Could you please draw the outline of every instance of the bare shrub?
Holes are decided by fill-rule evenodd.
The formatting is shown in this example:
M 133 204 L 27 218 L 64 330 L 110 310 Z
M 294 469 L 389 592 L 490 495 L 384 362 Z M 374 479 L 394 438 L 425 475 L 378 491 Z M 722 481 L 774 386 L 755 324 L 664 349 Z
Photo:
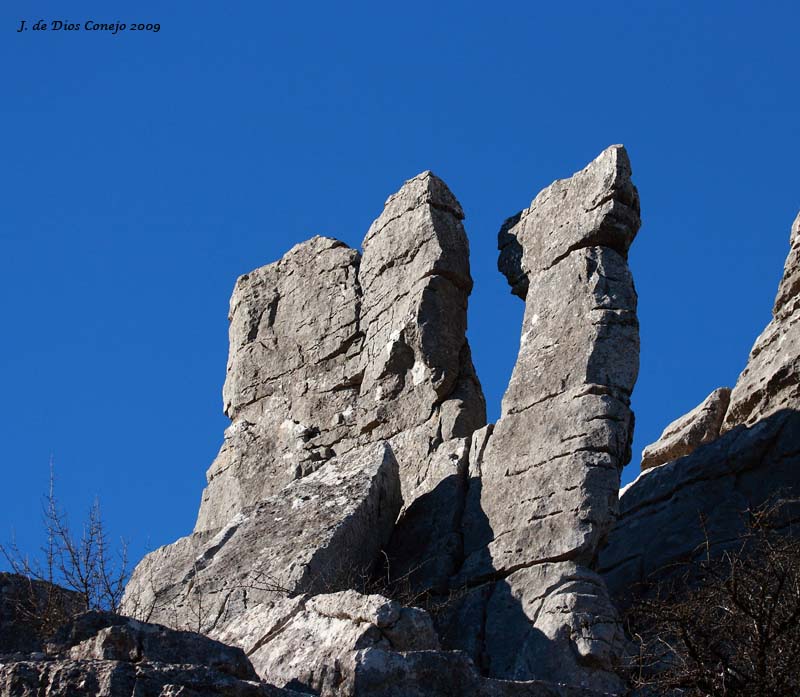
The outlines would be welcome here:
M 5 558 L 13 572 L 27 579 L 30 593 L 18 602 L 20 618 L 35 626 L 40 636 L 47 637 L 62 623 L 75 613 L 85 609 L 118 612 L 128 575 L 127 546 L 123 540 L 117 548 L 112 548 L 103 524 L 99 502 L 95 499 L 78 535 L 74 534 L 67 517 L 55 495 L 55 481 L 51 462 L 50 485 L 44 500 L 42 512 L 46 541 L 37 557 L 24 553 L 13 539 L 8 545 L 0 544 L 0 552 Z M 81 602 L 66 602 L 65 589 L 77 595 Z
M 800 694 L 800 539 L 792 535 L 789 512 L 796 501 L 782 501 L 745 513 L 744 533 L 722 551 L 714 551 L 708 537 L 700 559 L 673 570 L 670 577 L 643 589 L 643 598 L 628 610 L 625 617 L 629 632 L 638 651 L 623 671 L 633 687 L 643 689 L 644 694 L 665 694 L 732 697 Z

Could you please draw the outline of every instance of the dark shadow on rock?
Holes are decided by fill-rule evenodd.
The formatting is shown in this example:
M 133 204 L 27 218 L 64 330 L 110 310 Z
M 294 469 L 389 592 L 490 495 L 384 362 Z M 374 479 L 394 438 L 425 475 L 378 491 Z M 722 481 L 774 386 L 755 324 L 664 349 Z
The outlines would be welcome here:
M 623 607 L 634 601 L 647 585 L 685 569 L 687 565 L 709 553 L 716 555 L 738 543 L 745 528 L 745 513 L 779 499 L 800 497 L 800 412 L 786 409 L 776 412 L 750 427 L 738 426 L 715 441 L 699 447 L 687 456 L 648 470 L 627 489 L 620 502 L 620 516 L 599 556 L 598 565 L 614 598 Z M 783 526 L 797 535 L 800 518 L 800 503 L 788 504 L 783 512 Z
M 463 558 L 463 543 L 460 528 L 466 494 L 466 472 L 447 476 L 431 491 L 417 498 L 400 517 L 387 547 L 388 565 L 381 572 L 386 583 L 397 593 L 415 594 L 430 592 L 440 595 L 447 593 L 449 579 L 458 569 Z

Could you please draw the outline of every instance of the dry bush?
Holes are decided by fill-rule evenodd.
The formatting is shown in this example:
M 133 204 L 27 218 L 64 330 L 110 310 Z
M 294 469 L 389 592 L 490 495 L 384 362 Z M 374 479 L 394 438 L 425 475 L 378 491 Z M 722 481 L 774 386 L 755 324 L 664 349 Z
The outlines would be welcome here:
M 99 504 L 95 499 L 78 536 L 73 533 L 66 514 L 60 506 L 55 495 L 53 470 L 51 465 L 50 487 L 43 503 L 43 519 L 46 541 L 38 556 L 32 556 L 23 552 L 14 541 L 6 545 L 0 544 L 0 550 L 14 573 L 26 578 L 30 591 L 27 596 L 17 600 L 19 619 L 29 625 L 35 627 L 38 635 L 46 638 L 61 624 L 71 616 L 85 609 L 118 612 L 128 575 L 127 547 L 123 540 L 115 550 L 110 544 L 103 523 Z
M 783 500 L 746 513 L 744 532 L 723 551 L 714 551 L 706 535 L 705 548 L 699 561 L 687 562 L 680 570 L 674 569 L 669 579 L 646 587 L 640 600 L 627 611 L 625 619 L 638 651 L 623 671 L 633 687 L 645 694 L 728 697 L 751 696 L 800 695 L 800 539 L 793 536 L 788 514 L 797 501 Z

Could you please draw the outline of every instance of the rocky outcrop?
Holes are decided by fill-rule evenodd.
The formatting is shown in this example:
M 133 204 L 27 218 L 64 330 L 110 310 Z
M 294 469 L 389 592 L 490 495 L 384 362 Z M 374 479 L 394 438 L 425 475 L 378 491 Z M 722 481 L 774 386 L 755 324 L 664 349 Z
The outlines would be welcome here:
M 639 227 L 639 202 L 625 149 L 614 145 L 572 178 L 555 182 L 536 197 L 529 208 L 502 226 L 500 268 L 505 271 L 514 292 L 527 298 L 519 354 L 502 406 L 502 416 L 491 432 L 475 435 L 486 438 L 470 461 L 470 488 L 464 517 L 465 559 L 456 584 L 473 589 L 449 623 L 457 627 L 467 623 L 477 627 L 482 642 L 446 628 L 454 647 L 467 649 L 491 676 L 518 680 L 540 677 L 586 687 L 613 689 L 620 686 L 610 667 L 622 636 L 602 579 L 589 568 L 616 516 L 620 470 L 629 459 L 633 419 L 629 404 L 638 369 L 638 329 L 635 288 L 626 262 L 627 250 Z
M 238 278 L 230 303 L 230 350 L 223 398 L 226 415 L 232 420 L 219 454 L 209 470 L 195 531 L 218 530 L 245 508 L 279 491 L 287 484 L 311 473 L 336 455 L 335 445 L 350 434 L 358 385 L 359 312 L 358 253 L 335 240 L 317 237 L 290 250 L 281 260 Z
M 109 613 L 91 612 L 79 616 L 60 629 L 46 647 L 46 653 L 0 657 L 0 694 L 18 697 L 70 697 L 77 695 L 88 697 L 266 697 L 290 696 L 298 693 L 276 688 L 259 680 L 252 666 L 241 649 L 229 647 L 195 633 L 174 631 L 162 626 L 137 621 Z
M 715 390 L 700 404 L 685 415 L 674 421 L 665 428 L 658 441 L 646 447 L 642 454 L 641 469 L 645 470 L 665 463 L 689 454 L 699 446 L 717 439 L 728 407 L 731 392 L 730 388 L 723 387 Z
M 599 557 L 599 566 L 613 594 L 624 602 L 638 592 L 640 582 L 656 580 L 708 550 L 717 551 L 735 543 L 744 530 L 744 512 L 782 498 L 794 498 L 800 496 L 800 297 L 800 215 L 792 227 L 791 247 L 773 310 L 773 319 L 755 343 L 746 366 L 733 389 L 718 439 L 713 437 L 721 406 L 717 410 L 711 428 L 699 427 L 694 433 L 708 433 L 697 441 L 711 440 L 680 458 L 680 450 L 670 452 L 669 462 L 646 470 L 625 489 L 620 501 L 620 517 Z M 668 427 L 676 439 L 703 418 L 700 407 Z M 800 516 L 794 505 L 785 509 L 786 525 Z M 662 446 L 670 440 L 662 436 Z
M 48 582 L 35 580 L 18 574 L 0 572 L 0 654 L 12 652 L 36 652 L 42 650 L 44 642 L 55 628 L 75 615 L 87 610 L 85 598 L 79 594 Z
M 752 349 L 746 366 L 733 389 L 728 410 L 722 430 L 727 431 L 740 424 L 750 425 L 782 409 L 796 409 L 800 403 L 800 295 L 800 213 L 791 227 L 790 249 L 772 312 L 773 318 L 756 341 Z
M 464 504 L 470 436 L 485 423 L 485 405 L 466 339 L 467 299 L 472 287 L 462 207 L 440 179 L 426 172 L 410 180 L 390 199 L 365 236 L 362 255 L 335 240 L 317 237 L 292 249 L 281 260 L 239 278 L 230 307 L 230 353 L 224 391 L 225 412 L 232 420 L 220 453 L 210 469 L 194 533 L 147 556 L 138 566 L 124 595 L 123 610 L 174 626 L 195 628 L 246 649 L 262 675 L 299 679 L 318 690 L 345 655 L 372 643 L 395 650 L 438 647 L 397 642 L 399 630 L 320 611 L 319 595 L 364 587 L 382 548 L 388 576 L 413 578 L 414 587 L 444 589 L 462 556 L 460 522 Z M 290 637 L 297 662 L 286 664 L 284 653 Z M 417 612 L 406 608 L 399 617 L 411 617 L 423 623 Z M 360 595 L 349 604 L 367 603 L 368 596 Z
M 250 652 L 264 637 L 254 637 L 240 619 L 245 614 L 250 624 L 261 625 L 260 614 L 268 625 L 282 599 L 345 589 L 358 582 L 369 570 L 380 549 L 388 540 L 401 505 L 398 465 L 387 444 L 382 443 L 353 450 L 314 473 L 285 487 L 281 492 L 245 509 L 214 535 L 195 534 L 150 554 L 138 565 L 128 585 L 123 604 L 125 612 L 183 628 L 192 628 L 214 636 L 221 636 Z

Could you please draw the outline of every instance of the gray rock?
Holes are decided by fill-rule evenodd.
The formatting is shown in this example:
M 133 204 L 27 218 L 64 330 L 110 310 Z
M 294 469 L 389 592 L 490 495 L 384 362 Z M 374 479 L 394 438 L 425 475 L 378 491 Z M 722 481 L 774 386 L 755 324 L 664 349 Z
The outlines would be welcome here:
M 80 594 L 47 582 L 34 580 L 18 574 L 0 572 L 0 654 L 39 652 L 51 633 L 59 625 L 76 615 L 86 610 L 86 601 Z
M 464 517 L 465 561 L 454 585 L 494 584 L 485 606 L 484 645 L 476 659 L 485 662 L 491 676 L 521 680 L 541 677 L 580 686 L 616 689 L 620 684 L 610 670 L 621 632 L 602 580 L 588 568 L 616 516 L 620 470 L 630 458 L 633 416 L 628 403 L 638 370 L 638 330 L 635 289 L 624 258 L 639 226 L 638 194 L 630 179 L 630 166 L 623 146 L 612 146 L 572 178 L 555 182 L 538 195 L 512 228 L 507 221 L 501 232 L 501 248 L 509 249 L 509 234 L 523 249 L 518 263 L 501 250 L 501 268 L 505 267 L 512 289 L 521 289 L 520 273 L 527 277 L 526 307 L 519 354 L 502 406 L 502 414 L 479 455 L 470 464 L 471 478 Z
M 359 448 L 329 462 L 323 469 L 287 485 L 281 492 L 248 508 L 215 535 L 196 533 L 150 554 L 137 566 L 127 587 L 122 606 L 125 613 L 184 629 L 194 629 L 215 637 L 226 631 L 226 640 L 236 645 L 229 626 L 241 626 L 240 615 L 255 623 L 260 612 L 270 615 L 275 600 L 307 593 L 320 593 L 348 588 L 368 572 L 379 550 L 388 540 L 401 505 L 397 464 L 388 446 L 384 443 Z
M 342 667 L 352 661 L 354 652 L 369 648 L 380 648 L 387 651 L 434 650 L 440 646 L 431 620 L 423 610 L 402 607 L 399 603 L 377 595 L 362 595 L 352 590 L 282 601 L 275 605 L 271 615 L 260 614 L 257 632 L 252 617 L 241 616 L 239 625 L 230 625 L 220 638 L 243 645 L 259 674 L 270 676 L 270 682 L 322 693 L 336 693 L 337 687 L 343 680 Z
M 357 652 L 343 670 L 344 680 L 335 692 L 329 693 L 338 697 L 354 697 L 365 695 L 372 697 L 462 697 L 466 695 L 478 697 L 599 697 L 602 693 L 593 689 L 556 684 L 543 681 L 506 681 L 482 677 L 467 656 L 459 652 L 438 651 L 390 652 L 375 647 Z
M 711 439 L 685 456 L 645 471 L 622 491 L 619 519 L 599 557 L 598 566 L 613 594 L 623 602 L 635 597 L 644 581 L 657 581 L 710 549 L 718 551 L 735 542 L 743 532 L 743 513 L 783 497 L 800 497 L 800 300 L 797 295 L 800 281 L 800 215 L 792 227 L 791 247 L 773 310 L 773 318 L 752 349 L 748 363 L 735 385 L 719 439 Z M 674 424 L 683 424 L 691 430 L 696 410 L 666 428 L 679 436 L 683 426 L 673 429 Z M 800 513 L 790 506 L 785 515 L 800 519 Z
M 47 647 L 47 653 L 18 660 L 3 660 L 0 664 L 0 695 L 12 697 L 169 697 L 223 696 L 228 697 L 268 697 L 298 694 L 261 682 L 241 649 L 229 647 L 195 633 L 174 631 L 162 626 L 144 623 L 107 612 L 89 612 L 75 618 L 60 629 Z
M 700 404 L 688 413 L 672 422 L 665 428 L 658 441 L 646 447 L 642 454 L 641 470 L 645 470 L 689 454 L 700 445 L 710 442 L 719 437 L 721 428 L 728 406 L 731 392 L 730 388 L 724 387 L 715 390 Z
M 47 653 L 51 655 L 68 655 L 71 660 L 109 660 L 116 661 L 203 665 L 225 674 L 245 680 L 259 680 L 242 649 L 228 646 L 197 633 L 173 630 L 160 625 L 142 622 L 108 612 L 91 611 L 75 618 L 59 629 L 52 641 L 47 644 Z
M 738 426 L 713 442 L 699 447 L 689 455 L 645 471 L 625 489 L 620 501 L 620 516 L 599 556 L 598 567 L 613 595 L 625 604 L 638 594 L 642 582 L 653 581 L 683 568 L 683 564 L 706 553 L 706 543 L 719 550 L 736 541 L 743 531 L 743 514 L 779 496 L 800 496 L 800 411 L 787 409 L 779 411 L 750 427 Z
M 756 341 L 752 349 L 746 366 L 733 389 L 727 414 L 722 429 L 723 433 L 740 424 L 751 425 L 781 409 L 795 409 L 800 402 L 800 297 L 797 292 L 800 287 L 800 214 L 792 226 L 789 253 L 772 312 L 773 318 Z
M 426 172 L 410 180 L 390 198 L 364 238 L 363 256 L 334 240 L 317 237 L 290 250 L 283 259 L 239 278 L 231 300 L 228 372 L 223 393 L 226 414 L 233 420 L 219 454 L 210 470 L 194 534 L 147 556 L 135 571 L 124 600 L 124 609 L 176 627 L 198 629 L 265 656 L 276 645 L 264 638 L 289 622 L 293 631 L 280 629 L 283 639 L 315 635 L 319 624 L 305 600 L 316 594 L 361 587 L 400 514 L 392 539 L 387 574 L 392 582 L 401 577 L 418 588 L 443 590 L 462 557 L 460 527 L 466 489 L 471 432 L 485 424 L 485 404 L 466 340 L 467 299 L 472 287 L 468 246 L 460 204 L 440 179 Z M 322 640 L 291 649 L 316 676 L 330 674 L 332 656 Z M 279 661 L 256 659 L 257 669 L 289 679 Z M 349 651 L 352 637 L 339 626 L 340 649 Z M 327 618 L 333 626 L 342 618 Z
M 22 661 L 0 664 L 0 694 L 4 697 L 282 697 L 300 697 L 300 693 L 259 682 L 242 680 L 200 665 L 147 663 L 135 663 L 105 660 L 81 660 L 59 659 L 43 661 Z
M 195 531 L 218 530 L 243 509 L 281 490 L 288 483 L 313 472 L 335 455 L 338 442 L 348 437 L 355 424 L 355 405 L 359 382 L 358 353 L 362 337 L 359 327 L 360 293 L 357 276 L 360 254 L 334 239 L 316 237 L 291 249 L 281 260 L 238 278 L 230 303 L 230 349 L 223 395 L 226 414 L 232 419 L 220 452 L 207 474 L 208 484 L 203 496 Z

